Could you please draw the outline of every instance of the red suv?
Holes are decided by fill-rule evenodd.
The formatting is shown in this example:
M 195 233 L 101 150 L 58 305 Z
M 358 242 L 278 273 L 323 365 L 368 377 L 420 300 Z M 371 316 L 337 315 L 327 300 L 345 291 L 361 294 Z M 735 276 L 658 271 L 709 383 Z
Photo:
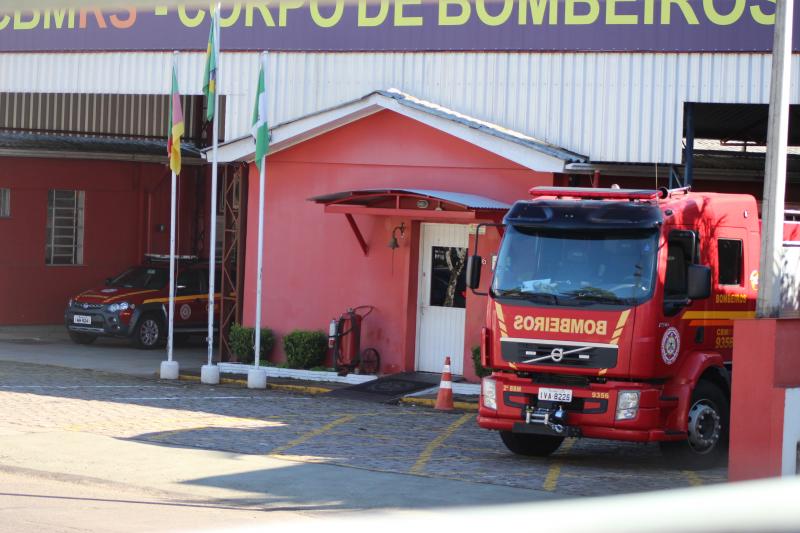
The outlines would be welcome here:
M 167 328 L 169 267 L 167 263 L 152 263 L 131 268 L 118 276 L 107 279 L 105 287 L 88 290 L 69 300 L 65 315 L 65 325 L 72 340 L 80 344 L 91 344 L 98 336 L 130 338 L 135 346 L 145 349 L 152 349 L 166 342 Z M 174 328 L 176 339 L 197 333 L 206 333 L 208 316 L 208 266 L 204 264 L 179 264 L 176 282 Z

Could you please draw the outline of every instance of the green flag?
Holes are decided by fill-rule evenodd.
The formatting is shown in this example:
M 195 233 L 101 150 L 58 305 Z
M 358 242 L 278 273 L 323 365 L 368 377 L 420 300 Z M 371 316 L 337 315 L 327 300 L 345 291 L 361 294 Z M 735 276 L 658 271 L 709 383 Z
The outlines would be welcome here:
M 267 112 L 268 104 L 266 92 L 265 74 L 262 63 L 258 79 L 258 84 L 255 101 L 251 133 L 255 140 L 256 145 L 255 154 L 255 162 L 260 171 L 261 170 L 262 160 L 267 154 L 270 140 L 270 135 L 267 118 Z
M 206 115 L 208 121 L 212 121 L 215 114 L 215 100 L 217 76 L 217 62 L 218 62 L 215 30 L 216 22 L 213 18 L 212 20 L 207 49 L 207 53 L 204 76 L 203 92 L 205 96 L 207 111 Z

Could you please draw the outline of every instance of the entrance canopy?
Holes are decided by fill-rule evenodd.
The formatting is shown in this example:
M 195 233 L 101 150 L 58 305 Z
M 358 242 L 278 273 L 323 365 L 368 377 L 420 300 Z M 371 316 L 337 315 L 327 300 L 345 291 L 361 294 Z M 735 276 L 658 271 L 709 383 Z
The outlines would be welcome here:
M 459 192 L 418 189 L 363 189 L 340 192 L 309 198 L 309 201 L 324 205 L 326 213 L 340 213 L 345 215 L 365 255 L 368 255 L 368 247 L 353 217 L 354 214 L 403 217 L 419 220 L 449 222 L 466 222 L 478 220 L 495 220 L 501 218 L 511 206 L 505 203 L 482 196 Z

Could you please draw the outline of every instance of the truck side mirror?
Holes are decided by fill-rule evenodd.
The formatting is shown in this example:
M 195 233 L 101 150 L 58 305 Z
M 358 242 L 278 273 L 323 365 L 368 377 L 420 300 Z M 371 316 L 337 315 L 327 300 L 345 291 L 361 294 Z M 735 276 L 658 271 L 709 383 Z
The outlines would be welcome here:
M 708 298 L 711 293 L 711 271 L 710 267 L 704 265 L 688 264 L 687 281 L 687 295 L 689 299 L 695 300 Z
M 477 255 L 468 256 L 467 263 L 467 270 L 466 274 L 467 278 L 467 286 L 474 291 L 477 290 L 480 285 L 482 262 L 482 257 Z

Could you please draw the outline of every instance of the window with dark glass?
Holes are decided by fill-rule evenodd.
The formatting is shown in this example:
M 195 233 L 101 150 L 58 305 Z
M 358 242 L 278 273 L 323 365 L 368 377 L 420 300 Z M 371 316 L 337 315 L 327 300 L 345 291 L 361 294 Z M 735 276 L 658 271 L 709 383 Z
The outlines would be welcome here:
M 206 289 L 201 270 L 191 270 L 186 270 L 179 275 L 177 281 L 178 292 L 181 294 L 198 294 L 203 293 Z
M 432 246 L 432 260 L 430 294 L 430 306 L 461 308 L 466 308 L 465 292 L 466 288 L 466 258 L 467 248 Z
M 719 285 L 741 285 L 742 278 L 741 274 L 742 270 L 743 245 L 741 240 L 723 239 L 718 239 L 718 258 L 719 280 Z
M 10 217 L 10 189 L 4 188 L 0 188 L 0 218 L 5 218 Z

